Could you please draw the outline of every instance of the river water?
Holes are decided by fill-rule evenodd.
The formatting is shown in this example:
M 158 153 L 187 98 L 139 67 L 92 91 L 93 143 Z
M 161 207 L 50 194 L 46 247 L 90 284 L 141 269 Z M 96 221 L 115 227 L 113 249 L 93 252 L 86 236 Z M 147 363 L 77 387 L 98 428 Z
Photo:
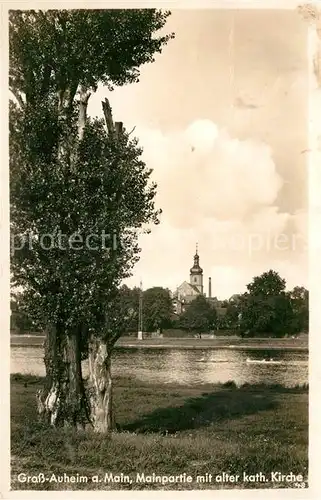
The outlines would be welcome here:
M 277 383 L 289 387 L 298 384 L 308 383 L 308 351 L 278 350 L 223 349 L 204 349 L 152 348 L 117 348 L 114 353 L 112 369 L 114 375 L 129 376 L 147 382 L 175 383 L 180 384 L 222 383 L 232 380 L 238 385 L 245 383 Z M 45 371 L 43 360 L 43 348 L 34 346 L 11 346 L 11 373 L 19 373 L 39 375 L 44 375 Z M 83 362 L 84 375 L 88 370 L 87 363 Z

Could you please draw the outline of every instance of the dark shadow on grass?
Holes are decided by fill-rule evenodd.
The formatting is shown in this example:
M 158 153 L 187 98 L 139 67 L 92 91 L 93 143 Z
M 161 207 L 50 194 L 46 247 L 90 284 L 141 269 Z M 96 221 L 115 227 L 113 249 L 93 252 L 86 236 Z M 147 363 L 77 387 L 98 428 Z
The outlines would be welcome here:
M 295 389 L 289 389 L 278 387 L 270 387 L 246 385 L 239 388 L 232 384 L 227 384 L 212 393 L 204 393 L 199 397 L 189 398 L 180 406 L 161 408 L 141 417 L 135 421 L 125 425 L 121 426 L 122 430 L 141 433 L 164 433 L 172 434 L 181 431 L 209 426 L 212 422 L 226 421 L 248 415 L 252 415 L 267 410 L 277 409 L 278 405 L 276 398 L 277 394 L 291 392 L 299 392 Z

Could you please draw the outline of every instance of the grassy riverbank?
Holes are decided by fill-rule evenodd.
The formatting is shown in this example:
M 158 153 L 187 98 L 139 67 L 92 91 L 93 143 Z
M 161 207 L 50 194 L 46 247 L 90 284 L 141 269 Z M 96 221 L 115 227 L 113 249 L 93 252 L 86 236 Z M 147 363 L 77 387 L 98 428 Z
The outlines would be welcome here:
M 305 387 L 286 389 L 280 386 L 248 385 L 238 388 L 233 383 L 221 385 L 203 385 L 190 387 L 169 385 L 148 384 L 124 378 L 115 378 L 115 409 L 118 428 L 109 438 L 96 435 L 89 431 L 76 434 L 70 431 L 50 429 L 37 422 L 35 403 L 35 392 L 41 384 L 41 378 L 16 374 L 11 376 L 12 489 L 41 489 L 52 490 L 83 489 L 160 489 L 234 488 L 295 487 L 290 483 L 271 481 L 271 471 L 307 475 L 308 407 L 308 391 Z M 16 480 L 20 473 L 35 475 L 43 472 L 48 478 L 53 474 L 81 475 L 88 478 L 88 482 L 28 484 Z M 185 473 L 193 478 L 193 482 L 164 485 L 157 483 L 145 484 L 136 481 L 138 474 L 178 475 Z M 124 474 L 131 476 L 133 483 L 92 483 L 91 476 L 98 475 L 104 479 L 105 473 Z M 217 483 L 214 477 L 224 472 L 241 475 L 238 482 Z M 243 482 L 243 472 L 250 474 L 264 473 L 269 482 Z M 213 475 L 212 483 L 196 483 L 196 477 L 207 473 Z
M 202 349 L 228 348 L 239 349 L 276 349 L 299 350 L 308 350 L 308 336 L 293 338 L 255 338 L 245 339 L 226 336 L 228 337 L 206 338 L 201 339 L 195 338 L 148 338 L 140 340 L 134 337 L 123 337 L 119 339 L 116 345 L 119 347 L 148 348 L 154 347 L 163 348 Z M 44 337 L 39 335 L 35 336 L 31 336 L 11 335 L 11 347 L 18 346 L 22 347 L 27 346 L 42 346 L 44 341 Z

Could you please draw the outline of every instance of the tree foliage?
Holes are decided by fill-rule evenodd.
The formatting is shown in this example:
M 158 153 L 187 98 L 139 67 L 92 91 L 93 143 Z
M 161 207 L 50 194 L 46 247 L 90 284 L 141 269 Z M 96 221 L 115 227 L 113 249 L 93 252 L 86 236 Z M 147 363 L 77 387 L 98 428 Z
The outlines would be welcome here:
M 286 284 L 285 280 L 281 278 L 277 272 L 271 270 L 254 278 L 252 282 L 247 286 L 248 292 L 244 294 L 241 307 L 241 329 L 244 335 L 252 336 L 265 335 L 270 335 L 278 337 L 282 337 L 289 334 L 298 333 L 298 325 L 296 319 L 296 312 L 294 306 L 294 302 L 291 298 L 291 294 L 285 291 Z
M 295 333 L 303 332 L 307 333 L 309 329 L 309 294 L 308 290 L 303 287 L 295 286 L 293 290 L 289 292 L 290 299 L 294 316 L 293 321 L 293 329 Z
M 53 92 L 62 97 L 64 93 L 68 93 L 68 104 L 71 105 L 79 85 L 96 90 L 99 83 L 105 84 L 111 89 L 116 85 L 138 82 L 140 73 L 139 68 L 142 64 L 153 62 L 155 53 L 161 52 L 162 48 L 173 35 L 165 34 L 155 36 L 165 25 L 170 12 L 153 9 L 117 9 L 71 10 L 40 10 L 10 11 L 10 28 L 9 33 L 10 55 L 10 88 L 20 103 L 23 99 L 22 94 L 24 94 L 26 102 L 36 105 L 39 97 L 43 98 Z
M 182 328 L 189 331 L 193 331 L 200 334 L 207 332 L 215 328 L 217 318 L 217 314 L 215 309 L 206 299 L 203 295 L 200 295 L 187 306 L 186 311 L 182 315 L 180 319 L 180 323 Z
M 139 317 L 139 298 L 141 293 L 140 288 L 136 287 L 132 288 L 132 289 L 125 285 L 123 285 L 119 288 L 118 295 L 118 299 L 119 303 L 124 309 L 125 314 L 123 314 L 125 320 L 120 331 L 121 334 L 135 333 L 137 336 Z M 119 316 L 123 315 L 119 312 Z
M 151 332 L 159 330 L 161 332 L 165 328 L 170 326 L 173 312 L 173 306 L 171 296 L 169 290 L 161 287 L 154 287 L 144 291 L 143 296 L 143 307 L 144 329 L 149 332 Z
M 239 294 L 235 294 L 227 301 L 226 310 L 225 321 L 226 329 L 238 331 L 240 324 L 240 317 L 242 304 L 243 296 Z
M 128 275 L 138 256 L 137 231 L 146 223 L 158 220 L 154 207 L 155 185 L 148 183 L 150 172 L 140 158 L 141 151 L 135 141 L 130 141 L 126 134 L 117 145 L 106 135 L 101 122 L 87 124 L 85 135 L 72 169 L 62 161 L 57 160 L 50 171 L 45 163 L 26 161 L 19 166 L 20 175 L 12 176 L 11 197 L 15 210 L 13 225 L 17 242 L 23 243 L 22 235 L 27 233 L 27 238 L 21 248 L 15 248 L 12 263 L 16 284 L 21 285 L 34 294 L 35 311 L 43 315 L 44 323 L 62 321 L 66 327 L 82 323 L 97 327 L 101 317 L 103 304 L 108 300 L 109 294 Z

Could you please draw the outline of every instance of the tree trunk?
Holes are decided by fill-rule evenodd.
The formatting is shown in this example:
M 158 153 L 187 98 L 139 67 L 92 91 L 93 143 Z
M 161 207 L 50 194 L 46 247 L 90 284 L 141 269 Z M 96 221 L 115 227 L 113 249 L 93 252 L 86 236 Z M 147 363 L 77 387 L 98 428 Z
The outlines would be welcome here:
M 84 383 L 82 375 L 81 360 L 80 332 L 75 329 L 67 335 L 66 342 L 64 346 L 64 356 L 63 363 L 66 368 L 65 370 L 67 377 L 63 386 L 65 393 L 64 401 L 65 413 L 64 423 L 76 428 L 80 427 L 85 428 L 86 423 L 90 422 L 90 412 L 85 391 Z
M 46 332 L 46 338 L 44 344 L 44 361 L 46 372 L 43 388 L 37 392 L 37 404 L 39 417 L 55 426 L 61 422 L 60 397 L 60 381 L 62 378 L 60 357 L 61 359 L 61 352 L 59 338 L 56 325 L 50 325 Z
M 87 111 L 88 101 L 91 95 L 90 91 L 86 89 L 82 86 L 80 89 L 79 103 L 78 124 L 78 138 L 80 142 L 83 139 L 84 131 L 87 119 Z
M 89 376 L 90 392 L 91 414 L 91 419 L 94 430 L 97 432 L 106 434 L 112 430 L 114 426 L 114 422 L 112 408 L 112 396 L 113 389 L 111 373 L 111 348 L 102 340 L 92 336 L 89 341 Z
M 79 332 L 76 330 L 69 332 L 63 331 L 56 325 L 47 330 L 45 345 L 45 354 L 44 358 L 46 370 L 46 375 L 43 388 L 37 394 L 38 414 L 45 421 L 54 426 L 68 425 L 76 428 L 83 427 L 90 421 L 89 410 L 82 376 L 81 363 L 81 356 Z

